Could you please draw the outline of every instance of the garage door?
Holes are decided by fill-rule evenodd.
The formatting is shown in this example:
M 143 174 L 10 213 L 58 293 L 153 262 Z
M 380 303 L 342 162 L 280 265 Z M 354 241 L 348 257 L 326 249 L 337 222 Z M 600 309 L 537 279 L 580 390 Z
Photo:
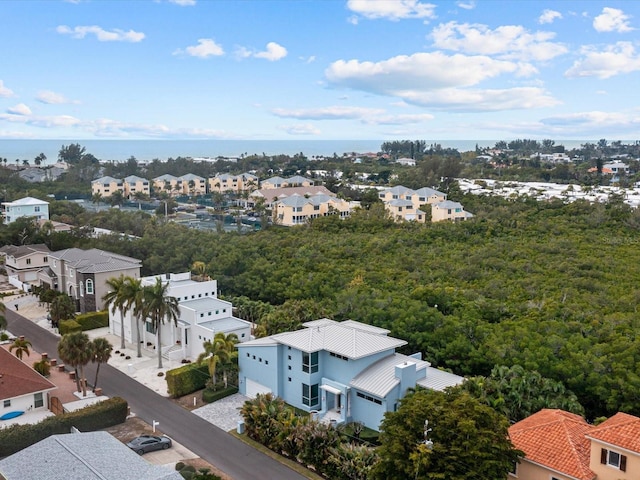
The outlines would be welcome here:
M 246 379 L 246 396 L 250 398 L 255 398 L 257 394 L 262 394 L 271 393 L 271 389 L 261 384 L 250 379 Z

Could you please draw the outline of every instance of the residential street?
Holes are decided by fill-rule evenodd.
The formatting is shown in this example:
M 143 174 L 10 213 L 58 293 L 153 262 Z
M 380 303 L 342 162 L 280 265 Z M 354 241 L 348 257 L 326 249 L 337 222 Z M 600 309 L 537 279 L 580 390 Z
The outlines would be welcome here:
M 303 479 L 301 475 L 247 445 L 169 400 L 163 397 L 109 365 L 102 365 L 100 372 L 99 383 L 107 396 L 121 396 L 128 401 L 132 412 L 150 424 L 155 420 L 160 422 L 159 427 L 162 431 L 232 477 L 237 480 L 270 479 Z M 32 343 L 34 349 L 41 352 L 48 352 L 53 357 L 57 355 L 57 337 L 7 307 L 5 315 L 8 323 L 8 330 L 16 336 L 23 335 Z M 89 364 L 86 374 L 87 378 L 93 378 L 94 367 Z

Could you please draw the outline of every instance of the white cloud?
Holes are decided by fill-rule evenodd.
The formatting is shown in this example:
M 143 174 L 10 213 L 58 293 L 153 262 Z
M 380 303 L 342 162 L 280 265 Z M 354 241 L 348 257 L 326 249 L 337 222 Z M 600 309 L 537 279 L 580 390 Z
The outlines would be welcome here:
M 475 9 L 476 5 L 474 0 L 470 0 L 468 1 L 458 1 L 456 4 L 458 7 L 466 10 L 470 10 Z
M 603 79 L 609 78 L 616 75 L 634 72 L 640 70 L 640 58 L 631 42 L 618 42 L 615 44 L 606 46 L 604 50 L 600 51 L 591 46 L 583 47 L 582 52 L 583 57 L 575 62 L 565 73 L 565 77 L 590 77 L 594 76 Z
M 253 51 L 245 47 L 241 46 L 236 47 L 234 54 L 239 59 L 249 58 L 249 57 L 266 59 L 270 61 L 276 61 L 286 57 L 288 53 L 286 48 L 274 42 L 269 42 L 266 46 L 266 50 L 259 52 Z
M 472 112 L 540 108 L 558 105 L 560 102 L 543 89 L 535 87 L 517 87 L 506 89 L 460 89 L 456 88 L 444 89 L 431 92 L 406 92 L 402 98 L 409 103 L 421 106 L 450 110 Z
M 562 19 L 563 17 L 561 13 L 560 12 L 548 9 L 545 9 L 538 19 L 538 23 L 543 24 L 548 24 L 552 23 L 557 19 Z
M 562 115 L 558 115 L 541 119 L 540 124 L 550 133 L 561 135 L 581 135 L 584 137 L 592 136 L 595 138 L 601 138 L 605 134 L 612 134 L 622 136 L 629 134 L 635 134 L 640 126 L 640 115 L 636 113 L 590 111 L 588 112 L 579 112 Z
M 402 114 L 398 115 L 383 115 L 371 117 L 366 117 L 362 119 L 364 124 L 383 125 L 403 125 L 420 123 L 433 120 L 435 117 L 430 114 Z
M 266 50 L 261 52 L 257 52 L 252 55 L 256 58 L 262 58 L 271 61 L 276 61 L 286 57 L 288 52 L 286 48 L 274 42 L 269 42 L 266 47 Z
M 436 26 L 433 30 L 431 35 L 437 48 L 445 49 L 473 54 L 490 55 L 496 55 L 504 59 L 511 59 L 545 61 L 566 53 L 567 49 L 563 44 L 549 41 L 556 37 L 554 32 L 537 32 L 531 33 L 521 26 L 509 25 L 501 26 L 493 30 L 486 25 L 480 24 L 461 24 L 454 21 Z
M 295 125 L 282 125 L 277 128 L 291 135 L 318 135 L 322 132 L 311 124 L 297 124 Z
M 316 61 L 316 57 L 312 55 L 313 56 L 306 57 L 300 56 L 299 59 L 303 62 L 307 64 L 308 64 L 312 63 Z
M 75 104 L 79 103 L 78 101 L 67 99 L 64 95 L 51 91 L 40 91 L 36 96 L 36 100 L 42 103 L 49 104 Z
M 311 120 L 342 119 L 355 119 L 362 118 L 366 116 L 379 115 L 385 110 L 359 107 L 332 106 L 312 109 L 294 109 L 296 110 L 277 108 L 272 110 L 273 115 L 283 118 L 291 118 Z
M 50 116 L 39 116 L 23 114 L 7 113 L 9 114 L 0 114 L 0 120 L 3 120 L 14 123 L 19 123 L 44 128 L 60 127 L 75 126 L 81 123 L 77 118 L 68 115 Z
M 169 2 L 180 6 L 192 6 L 196 5 L 196 0 L 168 0 Z
M 186 47 L 184 50 L 178 49 L 172 53 L 175 55 L 180 55 L 184 54 L 195 57 L 202 58 L 207 58 L 213 56 L 221 56 L 225 54 L 223 48 L 212 39 L 202 38 L 204 39 L 198 39 L 198 44 L 196 45 Z
M 7 112 L 11 114 L 27 116 L 32 114 L 31 110 L 28 106 L 23 103 L 20 103 L 12 107 L 7 108 Z
M 14 92 L 10 89 L 4 86 L 4 84 L 2 80 L 0 80 L 0 98 L 4 97 L 5 98 L 14 96 Z
M 423 91 L 454 87 L 467 87 L 475 85 L 482 81 L 505 73 L 520 74 L 533 73 L 528 66 L 512 62 L 493 59 L 487 56 L 447 55 L 441 52 L 418 53 L 408 56 L 402 55 L 378 62 L 361 62 L 357 60 L 339 60 L 331 64 L 325 71 L 326 78 L 335 85 L 381 94 L 399 95 L 403 92 L 412 90 Z
M 98 26 L 76 26 L 73 29 L 65 25 L 61 25 L 56 28 L 57 33 L 68 35 L 70 35 L 74 38 L 81 39 L 90 34 L 95 35 L 97 40 L 102 42 L 113 41 L 120 41 L 136 43 L 141 41 L 145 38 L 145 34 L 140 32 L 136 32 L 132 30 L 126 31 L 115 29 L 108 31 Z
M 593 26 L 596 31 L 601 32 L 610 32 L 614 31 L 620 33 L 630 32 L 630 31 L 634 30 L 629 24 L 630 16 L 625 14 L 622 10 L 608 7 L 604 7 L 601 14 L 595 17 L 593 21 Z
M 427 3 L 423 3 L 417 0 L 349 0 L 346 7 L 353 12 L 369 19 L 379 19 L 383 18 L 395 21 L 402 19 L 413 18 L 424 18 L 428 19 L 435 18 L 435 5 Z M 356 18 L 355 23 L 358 23 Z

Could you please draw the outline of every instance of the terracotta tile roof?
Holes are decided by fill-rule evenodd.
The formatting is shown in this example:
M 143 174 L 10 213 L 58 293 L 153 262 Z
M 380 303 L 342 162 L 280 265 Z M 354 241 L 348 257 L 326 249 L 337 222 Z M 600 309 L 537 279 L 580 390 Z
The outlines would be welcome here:
M 56 386 L 20 360 L 13 354 L 0 347 L 0 400 L 9 399 L 29 394 L 56 388 Z
M 631 451 L 640 453 L 640 418 L 624 413 L 619 412 L 590 431 L 588 437 L 608 443 Z
M 589 469 L 590 442 L 585 435 L 593 430 L 593 426 L 588 424 L 581 416 L 556 409 L 544 409 L 513 425 L 509 429 L 509 436 L 515 447 L 523 451 L 526 459 L 556 471 L 580 480 L 593 480 L 597 476 Z

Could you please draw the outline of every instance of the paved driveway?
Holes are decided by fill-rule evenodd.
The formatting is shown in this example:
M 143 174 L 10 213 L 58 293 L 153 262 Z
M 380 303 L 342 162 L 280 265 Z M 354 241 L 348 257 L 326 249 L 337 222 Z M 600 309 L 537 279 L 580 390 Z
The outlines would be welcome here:
M 228 432 L 228 431 L 237 429 L 238 421 L 242 420 L 239 410 L 248 398 L 240 394 L 234 394 L 194 410 L 191 412 L 221 429 Z

